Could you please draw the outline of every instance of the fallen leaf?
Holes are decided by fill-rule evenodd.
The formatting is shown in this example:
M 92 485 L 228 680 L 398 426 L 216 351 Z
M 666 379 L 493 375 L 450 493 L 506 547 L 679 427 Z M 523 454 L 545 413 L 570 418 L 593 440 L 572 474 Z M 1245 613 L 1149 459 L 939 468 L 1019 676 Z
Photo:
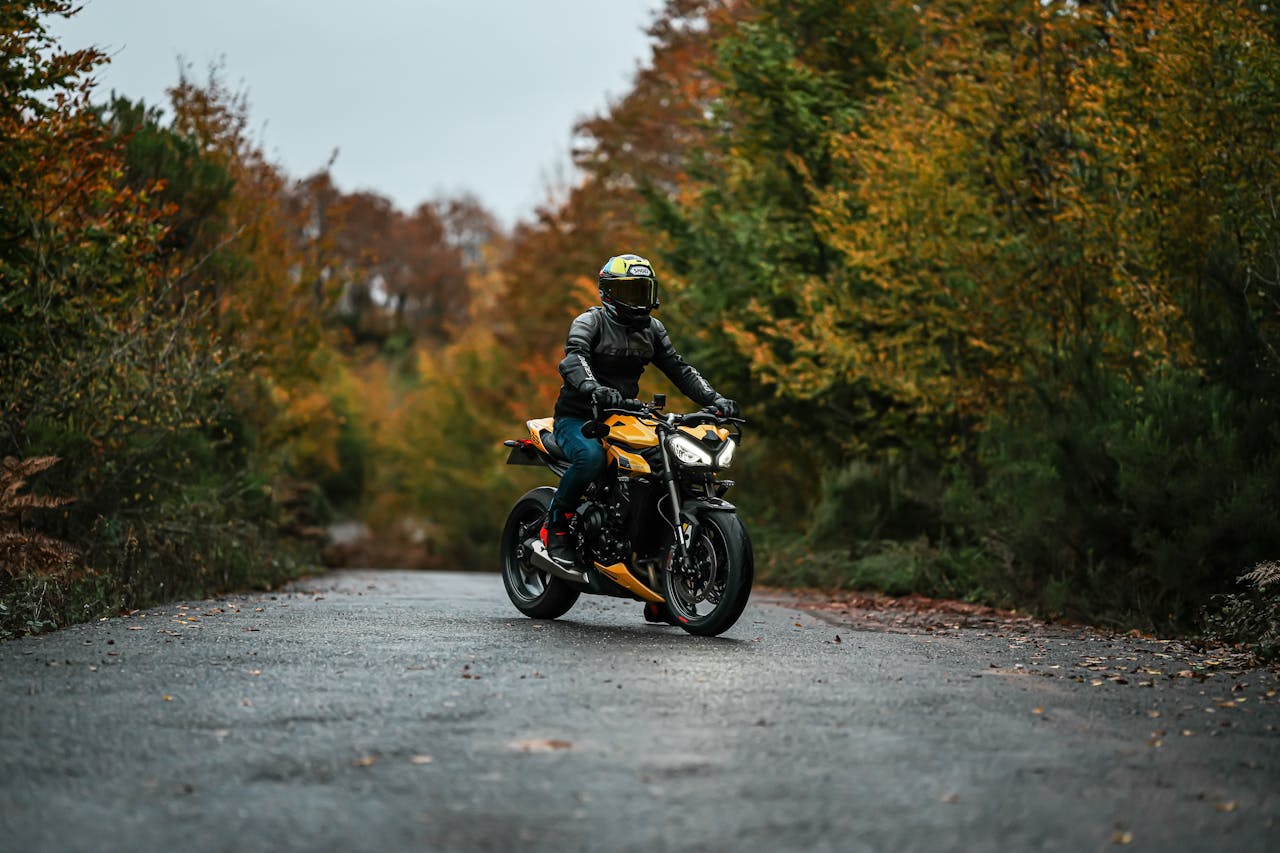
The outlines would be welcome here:
M 548 752 L 568 749 L 572 748 L 572 743 L 566 740 L 554 739 L 529 739 L 527 740 L 517 741 L 514 745 L 516 748 L 525 752 Z
M 173 701 L 173 697 L 167 694 L 162 696 L 162 700 L 166 702 L 170 702 Z
M 941 802 L 950 804 L 958 802 L 959 798 L 957 793 L 952 792 L 945 793 L 939 798 Z
M 377 761 L 377 757 L 373 755 L 368 755 L 356 759 L 353 761 L 353 765 L 363 767 L 371 766 Z
M 249 670 L 248 674 L 252 676 L 261 676 L 263 671 L 259 669 Z
M 1152 718 L 1159 718 L 1161 715 L 1161 711 L 1154 709 L 1147 711 L 1147 715 Z
M 1133 839 L 1132 833 L 1127 831 L 1118 831 L 1112 835 L 1112 842 L 1119 845 L 1127 845 L 1132 843 Z
M 419 765 L 425 765 L 433 763 L 433 757 L 429 755 L 424 755 L 420 754 L 411 756 L 410 761 L 412 764 Z
M 1215 809 L 1222 812 L 1233 812 L 1237 810 L 1238 804 L 1234 801 L 1225 801 L 1221 802 L 1215 803 Z
M 1034 707 L 1031 712 L 1032 714 L 1037 715 L 1041 715 L 1045 713 L 1043 707 Z

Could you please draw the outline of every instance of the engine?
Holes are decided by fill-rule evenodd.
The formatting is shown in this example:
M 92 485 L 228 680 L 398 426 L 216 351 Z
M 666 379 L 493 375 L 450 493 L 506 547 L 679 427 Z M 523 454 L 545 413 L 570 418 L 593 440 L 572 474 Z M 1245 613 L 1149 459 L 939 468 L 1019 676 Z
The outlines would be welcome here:
M 614 499 L 605 504 L 597 499 L 581 507 L 577 515 L 578 535 L 583 546 L 599 563 L 610 564 L 626 560 L 630 552 L 629 543 L 625 542 L 623 521 L 626 496 L 625 492 L 609 496 Z M 619 491 L 625 488 L 625 484 L 618 483 Z

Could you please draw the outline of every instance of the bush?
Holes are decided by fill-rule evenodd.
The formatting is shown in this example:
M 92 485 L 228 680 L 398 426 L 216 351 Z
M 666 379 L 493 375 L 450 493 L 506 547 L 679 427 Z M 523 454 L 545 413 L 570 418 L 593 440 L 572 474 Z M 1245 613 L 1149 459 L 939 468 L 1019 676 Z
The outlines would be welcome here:
M 1240 577 L 1237 582 L 1248 585 L 1244 593 L 1231 593 L 1215 597 L 1212 606 L 1205 611 L 1205 633 L 1208 638 L 1223 642 L 1245 644 L 1261 662 L 1273 662 L 1280 658 L 1280 561 L 1267 561 L 1259 564 L 1250 572 Z
M 1221 386 L 1208 385 L 1195 373 L 1169 369 L 1155 375 L 1143 386 L 1130 386 L 1115 378 L 1061 400 L 1024 404 L 1012 416 L 993 420 L 979 445 L 980 474 L 959 474 L 947 494 L 948 519 L 960 525 L 970 542 L 988 551 L 1013 599 L 1046 612 L 1178 629 L 1190 628 L 1210 596 L 1227 592 L 1233 567 L 1252 564 L 1280 550 L 1280 517 L 1274 512 L 1280 480 L 1280 433 L 1274 405 L 1262 399 L 1246 399 Z

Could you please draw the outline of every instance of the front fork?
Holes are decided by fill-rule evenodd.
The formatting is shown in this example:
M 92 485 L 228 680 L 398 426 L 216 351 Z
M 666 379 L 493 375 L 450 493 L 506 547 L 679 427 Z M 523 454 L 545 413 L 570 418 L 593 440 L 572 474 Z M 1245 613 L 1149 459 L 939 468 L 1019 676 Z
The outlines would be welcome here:
M 689 543 L 686 539 L 682 517 L 677 482 L 667 447 L 666 442 L 662 440 L 660 447 L 663 460 L 663 478 L 666 484 L 672 509 L 672 519 L 676 557 L 675 562 L 671 569 L 681 573 L 687 572 L 689 568 L 689 559 L 688 555 Z M 692 532 L 691 528 L 689 542 L 692 538 Z

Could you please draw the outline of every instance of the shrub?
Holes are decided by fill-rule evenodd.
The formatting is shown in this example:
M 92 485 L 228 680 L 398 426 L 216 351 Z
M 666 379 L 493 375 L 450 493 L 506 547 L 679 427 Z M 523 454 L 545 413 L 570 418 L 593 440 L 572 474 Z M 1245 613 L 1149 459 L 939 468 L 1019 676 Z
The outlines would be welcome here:
M 1045 611 L 1171 628 L 1189 628 L 1211 595 L 1228 592 L 1232 567 L 1254 563 L 1280 550 L 1280 519 L 1274 511 L 1280 486 L 1280 439 L 1274 406 L 1262 399 L 1247 399 L 1190 372 L 1167 369 L 1156 374 L 1143 386 L 1131 386 L 1114 377 L 1063 399 L 1024 403 L 1011 416 L 992 420 L 978 450 L 981 473 L 957 475 L 947 495 L 948 519 L 961 526 L 969 541 L 991 553 L 1013 598 Z
M 1246 592 L 1217 595 L 1204 615 L 1206 636 L 1217 641 L 1245 644 L 1261 662 L 1271 662 L 1280 659 L 1280 561 L 1268 561 L 1257 564 L 1254 569 L 1238 578 L 1238 582 L 1247 585 Z

